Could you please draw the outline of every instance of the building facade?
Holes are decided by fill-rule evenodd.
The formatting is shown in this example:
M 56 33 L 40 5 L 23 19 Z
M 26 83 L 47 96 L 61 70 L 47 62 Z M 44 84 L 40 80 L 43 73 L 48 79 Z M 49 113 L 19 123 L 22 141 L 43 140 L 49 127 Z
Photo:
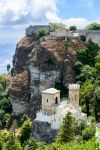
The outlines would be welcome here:
M 62 123 L 63 119 L 68 112 L 71 112 L 74 117 L 79 121 L 82 122 L 80 121 L 86 120 L 87 116 L 86 114 L 82 113 L 81 108 L 79 104 L 79 97 L 80 85 L 76 84 L 70 84 L 69 87 L 69 97 L 68 101 L 67 98 L 65 101 L 61 101 L 60 98 L 60 91 L 53 88 L 48 89 L 42 92 L 42 110 L 38 111 L 36 115 L 36 119 L 34 119 L 39 121 L 46 122 L 47 122 L 51 124 L 51 128 L 53 129 L 57 129 L 60 128 L 60 127 Z

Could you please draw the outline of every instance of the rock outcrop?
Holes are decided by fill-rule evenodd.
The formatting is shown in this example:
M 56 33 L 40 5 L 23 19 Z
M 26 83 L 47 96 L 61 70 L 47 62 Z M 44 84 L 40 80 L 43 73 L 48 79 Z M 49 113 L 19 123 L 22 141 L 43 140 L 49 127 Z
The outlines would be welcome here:
M 23 38 L 17 45 L 15 53 L 13 60 L 13 64 L 15 68 L 15 73 L 12 84 L 11 88 L 9 90 L 10 97 L 13 109 L 13 112 L 17 115 L 25 113 L 29 113 L 34 119 L 37 110 L 39 110 L 41 105 L 41 91 L 51 87 L 60 87 L 61 91 L 65 86 L 67 89 L 67 85 L 70 83 L 74 83 L 75 81 L 75 72 L 73 67 L 76 60 L 76 51 L 85 47 L 83 43 L 78 39 L 73 39 L 68 41 L 61 39 L 53 38 L 49 36 L 44 37 L 40 39 L 36 39 L 33 35 L 28 35 Z M 66 43 L 67 42 L 67 46 L 66 48 Z
M 53 129 L 51 129 L 51 127 L 49 123 L 47 122 L 33 121 L 32 130 L 32 136 L 34 136 L 34 138 L 38 141 L 40 141 L 45 142 L 49 144 L 53 142 L 54 142 L 55 138 L 57 135 L 58 131 Z

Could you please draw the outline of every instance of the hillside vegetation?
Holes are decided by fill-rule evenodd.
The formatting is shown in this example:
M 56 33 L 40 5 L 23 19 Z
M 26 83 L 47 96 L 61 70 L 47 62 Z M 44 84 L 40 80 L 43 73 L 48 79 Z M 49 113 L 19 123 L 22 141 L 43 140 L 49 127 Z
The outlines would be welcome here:
M 9 99 L 8 88 L 10 87 L 11 83 L 11 79 L 10 75 L 8 75 L 2 74 L 4 75 L 0 75 L 0 127 L 1 129 L 5 127 L 7 127 L 7 125 L 10 119 L 10 115 L 12 111 L 12 107 Z
M 75 69 L 77 74 L 76 79 L 77 82 L 81 84 L 81 88 L 80 103 L 82 107 L 83 112 L 87 113 L 88 117 L 90 115 L 95 116 L 96 120 L 100 120 L 100 49 L 97 44 L 93 43 L 90 39 L 90 41 L 88 41 L 86 49 L 78 50 L 77 53 L 77 62 L 75 64 Z

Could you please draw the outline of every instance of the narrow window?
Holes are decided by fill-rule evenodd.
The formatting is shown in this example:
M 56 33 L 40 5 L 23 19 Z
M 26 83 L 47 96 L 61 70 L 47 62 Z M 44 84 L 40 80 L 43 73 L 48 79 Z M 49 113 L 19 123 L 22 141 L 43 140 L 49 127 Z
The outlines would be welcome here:
M 55 100 L 55 104 L 58 104 L 58 97 L 56 97 Z
M 48 104 L 48 100 L 47 98 L 47 102 Z
M 77 95 L 75 95 L 75 101 L 77 101 Z

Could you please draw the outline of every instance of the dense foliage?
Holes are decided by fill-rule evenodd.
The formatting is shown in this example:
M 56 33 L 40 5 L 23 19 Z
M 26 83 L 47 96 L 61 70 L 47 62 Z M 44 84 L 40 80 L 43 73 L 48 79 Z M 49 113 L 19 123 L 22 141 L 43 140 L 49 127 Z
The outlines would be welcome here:
M 64 143 L 72 141 L 75 137 L 73 136 L 75 136 L 75 132 L 77 127 L 77 122 L 75 118 L 73 117 L 72 116 L 70 112 L 69 112 L 63 120 L 63 123 L 60 129 L 60 130 L 57 140 L 62 143 L 63 142 Z
M 74 31 L 78 29 L 77 28 L 76 26 L 70 26 L 69 29 L 70 31 Z
M 93 22 L 95 23 L 92 23 L 86 26 L 86 29 L 91 30 L 100 30 L 100 24 Z
M 37 31 L 36 36 L 38 38 L 40 38 L 49 34 L 47 32 L 45 29 L 41 28 Z
M 12 109 L 9 98 L 8 91 L 8 87 L 10 86 L 11 82 L 10 77 L 9 77 L 5 75 L 0 75 L 0 128 L 2 128 L 6 127 L 8 123 L 10 118 L 10 114 L 12 110 Z
M 100 50 L 97 44 L 93 43 L 90 39 L 89 41 L 86 45 L 87 47 L 86 49 L 78 50 L 77 53 L 77 62 L 75 64 L 75 68 L 77 75 L 76 79 L 81 85 L 81 96 L 80 98 L 81 102 L 82 110 L 87 113 L 88 117 L 90 115 L 94 115 L 98 121 L 100 117 L 100 84 Z
M 55 29 L 66 29 L 66 25 L 65 25 L 61 23 L 50 23 L 51 31 L 54 32 L 57 30 Z
M 31 129 L 31 123 L 30 119 L 26 118 L 22 125 L 21 130 L 19 134 L 18 133 L 5 130 L 1 130 L 0 133 L 0 150 L 73 150 L 71 149 L 76 150 L 96 150 L 96 144 L 99 145 L 97 144 L 94 136 L 95 134 L 95 125 L 94 120 L 93 118 L 89 118 L 88 121 L 84 122 L 83 122 L 80 124 L 78 124 L 77 120 L 73 117 L 71 113 L 68 113 L 65 117 L 62 124 L 61 129 L 60 127 L 59 133 L 54 143 L 47 145 L 47 144 L 42 142 L 38 142 L 32 137 L 30 133 Z

